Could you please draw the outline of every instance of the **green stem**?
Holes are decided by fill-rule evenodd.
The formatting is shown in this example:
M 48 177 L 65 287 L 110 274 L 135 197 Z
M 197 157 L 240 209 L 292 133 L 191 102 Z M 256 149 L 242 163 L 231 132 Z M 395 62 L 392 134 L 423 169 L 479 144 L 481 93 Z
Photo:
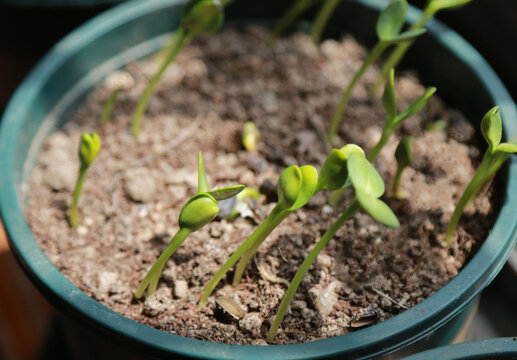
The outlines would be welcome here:
M 372 150 L 371 150 L 367 156 L 367 161 L 372 162 L 376 159 L 380 152 L 386 144 L 389 139 L 393 133 L 394 132 L 394 128 L 390 127 L 385 127 L 383 130 L 382 134 L 380 139 Z
M 336 134 L 340 124 L 343 113 L 347 106 L 349 99 L 354 88 L 366 70 L 372 63 L 376 61 L 389 44 L 379 41 L 374 47 L 366 59 L 363 63 L 360 69 L 357 71 L 352 80 L 344 92 L 332 118 L 328 134 L 329 140 L 333 145 Z
M 156 289 L 157 284 L 162 270 L 166 262 L 183 242 L 186 238 L 191 232 L 191 230 L 186 228 L 180 228 L 178 232 L 174 236 L 171 240 L 167 247 L 153 265 L 139 285 L 135 293 L 135 298 L 139 299 L 142 297 L 147 287 L 151 284 L 148 289 L 147 296 L 151 295 Z
M 152 94 L 155 87 L 169 65 L 176 57 L 185 44 L 189 41 L 189 37 L 181 27 L 180 27 L 174 40 L 170 47 L 170 50 L 164 60 L 157 73 L 152 77 L 138 102 L 135 110 L 133 114 L 133 118 L 131 126 L 131 129 L 133 136 L 138 137 L 140 132 L 142 116 L 146 109 L 149 99 Z
M 282 213 L 285 211 L 282 207 L 277 204 L 275 207 L 266 218 L 247 239 L 231 256 L 222 266 L 208 284 L 202 294 L 198 305 L 199 307 L 203 306 L 219 282 L 228 271 L 251 246 L 257 241 L 271 233 L 274 228 L 285 218 Z
M 258 248 L 272 231 L 277 226 L 292 212 L 289 211 L 285 211 L 276 216 L 272 221 L 272 225 L 265 228 L 261 233 L 257 234 L 255 240 L 251 246 L 243 255 L 236 268 L 232 282 L 232 286 L 236 287 L 240 283 L 245 269 L 250 260 L 253 256 Z
M 498 163 L 498 154 L 492 154 L 487 151 L 482 161 L 472 179 L 465 189 L 456 206 L 446 231 L 446 241 L 448 246 L 450 246 L 454 232 L 455 232 L 464 209 L 469 202 L 469 200 L 475 196 L 489 177 L 496 172 L 492 171 L 494 163 Z
M 338 4 L 339 4 L 340 0 L 327 0 L 322 6 L 314 22 L 311 33 L 311 38 L 314 44 L 318 45 L 321 41 L 322 34 L 331 16 Z
M 273 340 L 289 306 L 293 297 L 306 273 L 321 251 L 334 236 L 338 230 L 342 227 L 347 220 L 360 209 L 360 206 L 356 199 L 352 203 L 328 229 L 316 244 L 302 264 L 291 282 L 281 303 L 278 311 L 267 335 L 266 341 L 271 341 Z
M 397 165 L 396 173 L 395 174 L 392 185 L 391 189 L 393 196 L 397 197 L 398 191 L 398 189 L 402 173 L 403 173 L 404 167 Z
M 79 173 L 76 184 L 73 194 L 71 204 L 69 208 L 69 223 L 73 228 L 77 228 L 79 224 L 78 217 L 78 211 L 77 207 L 78 205 L 78 201 L 87 172 L 87 168 L 82 167 L 79 169 Z
M 295 0 L 295 2 L 289 7 L 271 33 L 268 39 L 268 44 L 273 44 L 276 40 L 282 36 L 286 29 L 290 27 L 293 22 L 305 11 L 312 5 L 321 0 Z
M 116 103 L 119 94 L 121 90 L 122 89 L 118 89 L 114 91 L 113 91 L 111 95 L 109 96 L 104 105 L 101 114 L 101 125 L 103 126 L 107 125 L 110 121 L 112 111 Z
M 390 54 L 388 58 L 384 63 L 378 76 L 372 88 L 372 94 L 378 94 L 387 77 L 391 68 L 396 68 L 405 54 L 414 42 L 416 39 L 411 40 L 405 41 L 398 44 L 395 48 Z M 425 8 L 423 13 L 420 19 L 407 30 L 416 30 L 424 27 L 427 22 L 434 16 L 435 10 L 428 7 Z

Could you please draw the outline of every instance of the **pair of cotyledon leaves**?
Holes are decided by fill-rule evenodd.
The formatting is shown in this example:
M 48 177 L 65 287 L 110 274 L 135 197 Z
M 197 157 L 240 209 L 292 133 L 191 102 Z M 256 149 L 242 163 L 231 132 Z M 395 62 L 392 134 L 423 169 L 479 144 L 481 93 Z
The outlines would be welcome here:
M 408 4 L 406 0 L 392 0 L 381 13 L 376 24 L 376 29 L 378 37 L 382 42 L 389 43 L 397 43 L 413 39 L 421 35 L 426 31 L 422 28 L 409 30 L 404 32 L 401 32 L 403 25 L 404 25 L 406 13 L 408 8 Z M 465 4 L 472 0 L 430 0 L 429 5 L 434 12 L 459 6 L 460 6 Z
M 193 35 L 205 33 L 211 33 L 217 31 L 222 25 L 224 21 L 224 13 L 222 3 L 218 0 L 190 0 L 183 6 L 181 14 L 181 26 L 187 35 Z
M 513 153 L 517 152 L 517 144 L 509 143 L 505 142 L 501 144 L 502 134 L 502 121 L 500 116 L 499 107 L 497 106 L 487 112 L 483 118 L 481 124 L 481 130 L 484 137 L 490 146 L 488 151 L 492 154 L 498 152 L 509 153 Z
M 362 149 L 355 145 L 350 144 L 339 150 L 333 148 L 323 165 L 319 177 L 315 168 L 309 165 L 299 167 L 295 165 L 289 167 L 282 172 L 278 185 L 279 204 L 287 210 L 293 211 L 305 205 L 316 192 L 325 189 L 336 190 L 352 184 L 355 190 L 357 200 L 362 207 L 375 219 L 386 225 L 393 227 L 399 227 L 399 222 L 391 210 L 379 197 L 383 195 L 385 190 L 384 182 L 376 170 L 365 157 Z

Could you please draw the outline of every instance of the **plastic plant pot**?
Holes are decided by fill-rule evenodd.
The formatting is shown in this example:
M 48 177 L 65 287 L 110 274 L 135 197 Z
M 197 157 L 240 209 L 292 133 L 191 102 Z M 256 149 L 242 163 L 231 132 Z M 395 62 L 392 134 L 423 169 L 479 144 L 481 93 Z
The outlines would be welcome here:
M 246 346 L 222 344 L 185 338 L 148 327 L 115 313 L 81 292 L 55 268 L 37 245 L 23 217 L 24 192 L 23 181 L 30 172 L 45 137 L 63 122 L 67 114 L 77 107 L 91 88 L 109 72 L 159 49 L 168 39 L 168 33 L 177 27 L 181 3 L 177 0 L 149 0 L 125 3 L 95 18 L 65 38 L 35 67 L 16 92 L 5 112 L 0 130 L 0 208 L 15 256 L 26 273 L 63 316 L 72 354 L 69 358 L 96 359 L 110 358 L 139 359 L 145 358 L 274 359 L 309 359 L 335 357 L 341 359 L 364 359 L 382 355 L 396 358 L 463 339 L 481 290 L 494 278 L 505 262 L 516 241 L 517 163 L 513 159 L 498 180 L 504 190 L 504 202 L 492 231 L 478 251 L 456 277 L 433 295 L 412 308 L 382 323 L 345 335 L 308 343 L 267 346 Z M 449 105 L 457 107 L 473 119 L 479 119 L 494 104 L 500 105 L 506 138 L 517 137 L 516 107 L 501 82 L 480 55 L 458 35 L 437 21 L 432 21 L 427 35 L 417 41 L 408 58 L 407 65 L 417 69 L 423 81 L 438 86 L 441 96 Z M 379 9 L 386 5 L 384 0 L 342 1 L 329 25 L 329 34 L 350 32 L 368 44 L 375 40 L 374 25 Z M 249 1 L 240 0 L 233 3 L 227 10 L 227 20 L 277 18 L 291 2 L 277 0 Z M 412 7 L 408 15 L 408 21 L 415 21 L 421 13 Z
M 441 347 L 404 358 L 404 360 L 432 360 L 436 359 L 445 360 L 517 360 L 517 338 L 496 338 L 492 339 L 474 341 Z

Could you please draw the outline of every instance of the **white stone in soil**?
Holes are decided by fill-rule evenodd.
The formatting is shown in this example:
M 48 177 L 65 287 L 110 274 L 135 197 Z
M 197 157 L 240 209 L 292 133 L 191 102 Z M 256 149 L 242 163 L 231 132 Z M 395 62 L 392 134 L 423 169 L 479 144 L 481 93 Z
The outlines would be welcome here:
M 262 325 L 262 319 L 259 313 L 257 312 L 250 312 L 252 313 L 245 314 L 243 318 L 239 320 L 239 327 L 242 329 L 252 333 L 259 333 Z
M 174 284 L 174 293 L 175 297 L 182 299 L 186 297 L 188 294 L 188 290 L 189 290 L 187 281 L 183 280 L 176 280 Z
M 127 194 L 132 200 L 140 202 L 149 202 L 155 194 L 156 188 L 156 182 L 152 173 L 149 169 L 143 167 L 127 170 L 124 175 L 124 181 L 125 189 Z
M 342 284 L 338 281 L 333 281 L 325 288 L 321 290 L 311 289 L 311 292 L 315 293 L 316 297 L 315 303 L 314 303 L 318 311 L 323 315 L 328 315 L 332 310 L 334 305 L 338 300 L 338 296 L 335 291 Z

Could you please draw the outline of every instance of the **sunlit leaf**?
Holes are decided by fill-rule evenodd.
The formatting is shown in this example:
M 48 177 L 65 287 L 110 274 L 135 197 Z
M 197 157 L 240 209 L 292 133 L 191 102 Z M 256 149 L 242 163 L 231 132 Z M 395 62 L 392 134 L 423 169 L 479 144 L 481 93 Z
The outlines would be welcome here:
M 281 204 L 287 208 L 291 208 L 295 203 L 298 197 L 299 192 L 302 185 L 302 173 L 299 167 L 295 165 L 292 165 L 287 168 L 281 173 L 278 184 L 278 196 L 279 198 L 278 203 Z
M 401 30 L 405 20 L 405 16 L 408 6 L 407 2 L 404 0 L 391 0 L 384 10 L 381 13 L 378 19 L 376 26 L 377 34 L 379 39 L 388 41 L 394 38 L 399 34 Z
M 392 211 L 387 204 L 380 200 L 361 191 L 356 189 L 356 197 L 361 206 L 365 209 L 366 212 L 376 220 L 386 225 L 395 228 L 399 228 L 400 224 L 398 220 Z
M 507 153 L 516 153 L 517 151 L 517 144 L 509 143 L 502 143 L 498 145 L 496 149 L 499 151 Z
M 491 149 L 495 149 L 500 143 L 502 136 L 502 123 L 498 105 L 489 110 L 482 119 L 481 126 L 481 130 L 484 137 L 488 143 Z
M 364 156 L 355 153 L 350 155 L 347 164 L 350 178 L 355 189 L 361 191 L 370 196 L 377 198 L 383 194 L 385 189 L 383 180 L 382 179 L 376 170 Z
M 219 200 L 223 200 L 228 199 L 240 193 L 245 187 L 244 185 L 238 185 L 236 186 L 224 187 L 224 188 L 213 190 L 208 192 L 213 198 L 219 201 Z
M 317 188 L 318 182 L 318 172 L 314 167 L 309 165 L 304 165 L 300 169 L 302 176 L 302 184 L 301 184 L 296 202 L 290 207 L 290 210 L 295 210 L 302 207 L 311 199 L 315 192 Z

